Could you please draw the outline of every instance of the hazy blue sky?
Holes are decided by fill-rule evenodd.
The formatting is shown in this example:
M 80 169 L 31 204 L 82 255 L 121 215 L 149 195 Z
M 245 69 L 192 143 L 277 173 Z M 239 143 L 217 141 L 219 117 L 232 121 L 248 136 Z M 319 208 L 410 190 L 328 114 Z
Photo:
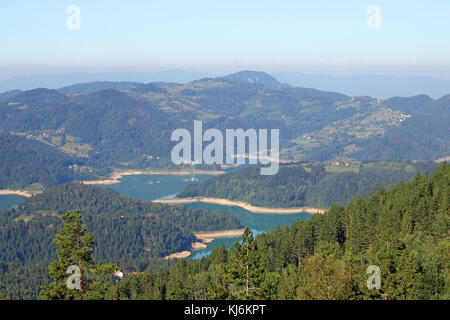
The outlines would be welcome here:
M 162 1 L 66 0 L 0 0 L 0 79 L 16 74 L 41 72 L 90 71 L 155 71 L 174 69 L 219 73 L 248 69 L 257 69 L 271 72 L 282 71 L 317 72 L 337 74 L 360 73 L 413 74 L 434 75 L 450 79 L 450 0 L 383 0 L 373 1 L 359 0 L 269 1 L 221 0 Z M 377 5 L 381 10 L 380 30 L 371 30 L 366 26 L 368 5 Z M 77 5 L 80 9 L 80 30 L 69 30 L 66 24 L 69 15 L 66 10 L 69 5 Z

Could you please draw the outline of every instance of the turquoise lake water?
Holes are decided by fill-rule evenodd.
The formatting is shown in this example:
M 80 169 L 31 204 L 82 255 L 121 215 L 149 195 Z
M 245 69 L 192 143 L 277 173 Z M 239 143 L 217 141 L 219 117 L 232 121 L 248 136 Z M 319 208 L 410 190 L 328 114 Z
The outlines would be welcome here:
M 112 189 L 121 194 L 129 196 L 137 199 L 150 201 L 160 199 L 172 197 L 181 191 L 186 185 L 202 181 L 212 176 L 209 175 L 128 175 L 130 176 L 125 176 L 119 179 L 120 183 L 109 185 L 97 185 L 99 186 Z
M 236 206 L 227 206 L 215 204 L 203 203 L 190 203 L 185 205 L 186 207 L 204 210 L 226 212 L 232 214 L 237 217 L 244 227 L 249 227 L 255 236 L 261 233 L 269 231 L 279 226 L 286 225 L 290 225 L 298 219 L 306 220 L 311 218 L 311 214 L 303 213 L 283 215 L 277 214 L 256 214 Z M 222 246 L 231 247 L 234 243 L 240 239 L 240 237 L 235 238 L 219 238 L 210 243 L 207 248 L 201 250 L 195 251 L 191 258 L 197 259 L 208 255 L 212 250 L 214 248 Z
M 182 190 L 184 186 L 204 180 L 212 176 L 209 175 L 191 175 L 187 176 L 165 175 L 131 175 L 120 178 L 120 183 L 111 185 L 104 185 L 101 187 L 110 188 L 124 195 L 130 196 L 137 199 L 148 200 L 153 200 L 173 197 Z M 311 218 L 311 214 L 303 213 L 283 215 L 275 214 L 255 214 L 236 206 L 227 206 L 215 204 L 201 203 L 190 203 L 183 205 L 190 208 L 224 212 L 230 213 L 237 217 L 244 226 L 250 228 L 255 236 L 260 233 L 269 231 L 281 225 L 290 225 L 298 219 L 306 220 Z M 207 248 L 200 250 L 194 252 L 191 258 L 196 259 L 209 255 L 213 248 L 224 246 L 231 247 L 240 237 L 234 238 L 219 238 L 208 244 Z
M 111 185 L 99 185 L 99 186 L 112 189 L 121 194 L 137 199 L 153 201 L 153 200 L 173 197 L 182 190 L 184 186 L 202 181 L 210 177 L 210 175 L 131 175 L 120 178 L 120 183 Z M 255 214 L 236 206 L 227 206 L 215 204 L 201 203 L 190 203 L 185 205 L 186 207 L 213 211 L 227 212 L 237 217 L 244 227 L 249 227 L 253 232 L 255 236 L 260 233 L 269 231 L 281 225 L 290 225 L 298 219 L 306 220 L 311 218 L 311 214 L 303 213 L 283 215 L 271 214 Z M 219 238 L 208 244 L 207 248 L 196 251 L 190 257 L 196 259 L 209 255 L 213 248 L 224 246 L 230 247 L 241 238 L 237 237 L 235 238 Z M 0 209 L 6 208 L 16 205 L 26 199 L 25 197 L 16 195 L 0 195 Z
M 26 199 L 27 198 L 22 196 L 16 195 L 0 195 L 0 210 L 11 207 L 18 204 Z

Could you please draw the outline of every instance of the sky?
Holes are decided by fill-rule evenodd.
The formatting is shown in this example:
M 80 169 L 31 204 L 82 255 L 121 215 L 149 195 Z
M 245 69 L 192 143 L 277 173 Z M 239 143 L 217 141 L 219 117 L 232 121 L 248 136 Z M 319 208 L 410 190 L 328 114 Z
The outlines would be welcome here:
M 20 0 L 0 0 L 0 80 L 16 75 L 39 73 L 130 71 L 150 72 L 177 69 L 217 74 L 247 69 L 275 72 L 285 71 L 342 75 L 369 73 L 403 75 L 426 75 L 450 79 L 450 0 L 370 0 L 317 0 L 313 1 L 261 0 L 193 0 L 189 1 L 159 0 L 120 0 L 42 0 L 38 1 Z M 74 5 L 79 9 L 79 26 L 72 10 L 69 14 L 67 8 Z M 367 10 L 375 7 L 376 11 Z

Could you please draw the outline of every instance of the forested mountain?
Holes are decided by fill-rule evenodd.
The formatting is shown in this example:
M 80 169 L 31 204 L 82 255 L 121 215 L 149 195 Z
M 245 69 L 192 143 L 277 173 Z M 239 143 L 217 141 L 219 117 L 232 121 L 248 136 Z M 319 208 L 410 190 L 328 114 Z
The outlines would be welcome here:
M 144 159 L 149 155 L 167 157 L 170 153 L 170 135 L 177 122 L 169 120 L 165 114 L 147 102 L 135 100 L 124 94 L 112 89 L 104 90 L 87 95 L 67 96 L 55 90 L 41 89 L 35 89 L 15 96 L 0 105 L 0 125 L 4 130 L 29 134 L 46 140 L 64 151 L 88 157 L 91 163 L 99 165 L 112 164 L 140 159 Z
M 350 97 L 342 94 L 298 87 L 294 88 L 281 85 L 277 80 L 262 72 L 245 71 L 223 77 L 202 79 L 183 84 L 170 83 L 98 82 L 80 84 L 58 90 L 36 89 L 17 94 L 0 103 L 0 125 L 4 130 L 39 136 L 46 132 L 48 142 L 65 151 L 89 157 L 93 164 L 138 167 L 155 165 L 148 156 L 169 159 L 171 147 L 170 136 L 174 128 L 192 128 L 194 119 L 201 119 L 205 129 L 212 127 L 223 130 L 227 128 L 273 128 L 280 129 L 281 156 L 286 159 L 295 159 L 325 161 L 332 160 L 346 161 L 353 160 L 430 160 L 448 156 L 450 152 L 450 134 L 448 129 L 450 105 L 449 95 L 435 101 L 428 96 L 398 97 L 384 100 L 367 97 Z
M 11 90 L 1 93 L 0 94 L 0 102 L 2 102 L 8 100 L 10 98 L 23 92 L 24 91 L 20 90 L 14 89 L 15 90 Z
M 105 72 L 99 73 L 77 72 L 58 74 L 45 74 L 19 75 L 4 81 L 0 81 L 0 92 L 13 89 L 30 90 L 39 87 L 45 87 L 51 89 L 56 89 L 82 83 L 94 82 L 98 81 L 105 82 L 119 82 L 123 81 L 147 83 L 150 82 L 175 82 L 184 83 L 209 76 L 207 74 L 198 72 L 191 72 L 179 70 L 168 70 L 154 73 L 142 72 Z
M 450 86 L 450 80 L 436 77 L 418 76 L 411 76 L 401 77 L 390 75 L 367 74 L 340 76 L 334 76 L 323 74 L 311 74 L 292 72 L 277 72 L 272 74 L 276 79 L 294 86 L 310 87 L 322 90 L 339 92 L 351 96 L 370 96 L 376 98 L 390 98 L 396 96 L 412 96 L 420 94 L 426 94 L 437 99 L 448 93 Z
M 398 97 L 385 100 L 366 97 L 350 97 L 342 94 L 298 87 L 294 88 L 280 86 L 279 82 L 264 81 L 258 82 L 254 79 L 272 79 L 268 74 L 264 76 L 258 72 L 246 71 L 224 77 L 208 78 L 176 86 L 159 85 L 168 92 L 163 94 L 150 91 L 137 93 L 131 89 L 123 91 L 134 97 L 152 102 L 166 112 L 189 125 L 193 119 L 203 119 L 205 127 L 226 128 L 280 128 L 282 157 L 286 158 L 324 161 L 329 160 L 374 160 L 435 159 L 450 154 L 450 134 L 448 130 L 450 104 L 447 97 L 435 100 L 423 95 L 406 98 Z
M 201 260 L 180 261 L 169 270 L 155 271 L 150 269 L 139 275 L 126 277 L 109 291 L 105 298 L 112 299 L 357 299 L 401 300 L 406 299 L 450 299 L 450 293 L 450 165 L 443 163 L 432 176 L 420 175 L 407 184 L 401 183 L 388 192 L 381 189 L 369 198 L 356 200 L 343 207 L 336 204 L 324 215 L 314 215 L 310 221 L 298 221 L 290 227 L 285 227 L 260 235 L 254 240 L 250 231 L 245 231 L 241 244 L 237 244 L 229 251 L 224 248 L 215 249 L 210 256 Z M 374 272 L 369 266 L 380 269 L 380 287 L 369 289 L 366 282 L 373 283 L 369 278 Z
M 133 82 L 129 82 L 123 81 L 119 82 L 107 81 L 94 81 L 87 83 L 81 83 L 72 85 L 58 89 L 58 91 L 64 94 L 88 94 L 107 89 L 124 90 L 130 88 L 137 83 Z
M 181 198 L 201 196 L 222 198 L 243 201 L 257 206 L 274 207 L 291 207 L 308 206 L 320 208 L 328 208 L 333 204 L 344 204 L 359 197 L 366 197 L 381 187 L 389 188 L 400 182 L 411 179 L 418 173 L 432 173 L 439 166 L 433 162 L 417 162 L 406 161 L 402 162 L 372 162 L 357 164 L 326 165 L 319 163 L 310 163 L 280 164 L 279 172 L 272 176 L 264 176 L 260 174 L 260 168 L 256 166 L 244 167 L 222 175 L 213 177 L 199 183 L 186 186 L 177 196 Z
M 245 70 L 247 71 L 242 71 L 225 76 L 221 77 L 223 79 L 257 84 L 263 85 L 269 87 L 279 87 L 283 84 L 273 77 L 268 74 L 264 72 L 259 72 L 251 71 Z
M 69 183 L 46 189 L 42 194 L 33 196 L 15 207 L 0 211 L 0 289 L 1 295 L 13 298 L 36 298 L 40 284 L 45 284 L 48 279 L 46 275 L 46 264 L 55 258 L 54 236 L 62 224 L 60 217 L 66 211 L 81 210 L 85 223 L 95 236 L 96 251 L 94 255 L 97 261 L 112 261 L 121 265 L 125 268 L 137 271 L 141 270 L 157 259 L 172 253 L 188 249 L 195 240 L 193 231 L 205 231 L 235 229 L 242 226 L 234 216 L 223 213 L 207 212 L 180 207 L 156 204 L 123 196 L 111 190 L 78 183 Z M 24 274 L 28 274 L 28 281 Z
M 69 155 L 47 144 L 30 139 L 24 136 L 11 135 L 0 130 L 0 189 L 10 188 L 13 189 L 19 189 L 28 187 L 32 184 L 38 184 L 43 188 L 75 180 L 91 179 L 95 179 L 97 170 L 85 167 L 87 159 Z M 77 168 L 72 167 L 76 164 Z

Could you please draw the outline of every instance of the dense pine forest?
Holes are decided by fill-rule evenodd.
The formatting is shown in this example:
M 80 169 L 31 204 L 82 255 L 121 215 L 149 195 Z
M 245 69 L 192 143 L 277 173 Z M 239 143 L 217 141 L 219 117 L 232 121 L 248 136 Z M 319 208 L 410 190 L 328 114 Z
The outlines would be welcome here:
M 70 314 L 86 317 L 85 304 L 114 304 L 100 311 L 127 311 L 130 317 L 138 303 L 147 308 L 145 316 L 168 318 L 284 318 L 303 317 L 309 304 L 315 318 L 324 310 L 338 315 L 337 305 L 352 304 L 341 316 L 390 315 L 381 307 L 398 305 L 411 313 L 410 304 L 433 304 L 428 312 L 450 303 L 450 0 L 373 1 L 188 1 L 19 1 L 0 0 L 0 142 L 0 314 L 7 318 L 4 306 L 11 305 L 14 314 L 23 310 L 18 304 L 44 306 L 71 304 L 60 317 Z M 354 305 L 371 305 L 362 313 L 354 312 Z
M 347 167 L 343 162 L 336 166 L 326 166 L 321 163 L 308 163 L 280 164 L 279 172 L 272 176 L 261 176 L 259 167 L 254 166 L 244 167 L 220 176 L 213 177 L 200 183 L 188 185 L 178 194 L 179 198 L 201 196 L 222 198 L 243 201 L 257 206 L 278 207 L 285 207 L 308 206 L 328 209 L 333 204 L 344 204 L 359 197 L 367 197 L 380 187 L 388 189 L 402 181 L 410 180 L 418 173 L 432 173 L 439 165 L 433 162 L 419 162 L 403 161 L 401 162 L 367 162 L 360 164 L 352 164 Z
M 224 213 L 206 212 L 175 206 L 167 206 L 122 196 L 111 190 L 78 183 L 69 183 L 47 189 L 44 193 L 31 197 L 18 205 L 0 212 L 0 296 L 15 299 L 36 299 L 42 285 L 49 284 L 48 264 L 56 258 L 56 246 L 53 240 L 63 225 L 62 214 L 67 211 L 81 210 L 86 226 L 93 233 L 95 249 L 92 253 L 94 263 L 115 263 L 125 272 L 125 278 L 116 284 L 106 286 L 100 295 L 94 295 L 96 299 L 333 299 L 449 299 L 450 275 L 449 208 L 450 166 L 444 163 L 431 175 L 417 175 L 408 183 L 401 183 L 390 190 L 379 189 L 370 197 L 357 199 L 344 206 L 334 204 L 326 214 L 313 216 L 309 221 L 297 221 L 290 227 L 283 226 L 254 238 L 250 230 L 246 230 L 241 241 L 230 250 L 223 247 L 215 250 L 206 258 L 199 260 L 180 260 L 175 264 L 159 259 L 167 254 L 187 249 L 195 239 L 193 232 L 232 229 L 242 227 L 237 218 Z M 366 286 L 368 265 L 380 266 L 381 273 L 381 290 L 369 290 Z M 415 169 L 423 171 L 432 168 L 429 163 L 420 163 Z
M 291 88 L 262 73 L 246 72 L 225 77 L 201 79 L 184 84 L 168 83 L 86 83 L 59 90 L 40 89 L 8 92 L 0 96 L 0 189 L 46 190 L 14 207 L 0 211 L 0 296 L 15 299 L 36 299 L 41 285 L 49 283 L 48 264 L 56 258 L 55 234 L 63 227 L 62 215 L 67 211 L 80 210 L 87 227 L 95 238 L 94 263 L 116 263 L 126 273 L 139 272 L 102 293 L 101 298 L 156 298 L 160 299 L 203 298 L 342 298 L 419 299 L 448 298 L 448 195 L 448 165 L 443 165 L 431 178 L 422 174 L 435 172 L 437 164 L 431 161 L 411 161 L 402 159 L 431 160 L 448 155 L 450 148 L 448 132 L 449 95 L 436 100 L 426 96 L 380 100 L 367 97 L 354 97 L 307 88 Z M 169 157 L 171 148 L 170 135 L 174 128 L 192 129 L 193 119 L 202 119 L 205 128 L 279 128 L 281 153 L 287 159 L 302 159 L 307 162 L 282 164 L 276 176 L 261 176 L 258 166 L 247 166 L 186 187 L 178 197 L 207 196 L 244 201 L 258 206 L 275 207 L 307 206 L 330 209 L 327 214 L 261 235 L 254 239 L 250 232 L 245 233 L 243 241 L 232 250 L 218 249 L 209 257 L 200 261 L 183 260 L 169 269 L 171 263 L 160 259 L 169 254 L 188 249 L 195 238 L 192 232 L 242 228 L 241 223 L 233 215 L 153 204 L 125 197 L 112 191 L 72 182 L 106 177 L 116 168 L 175 168 Z M 367 291 L 362 283 L 368 263 L 381 265 L 385 286 L 381 291 Z M 242 267 L 250 272 L 243 281 Z M 321 284 L 313 277 L 329 279 Z M 261 79 L 254 83 L 244 80 L 249 78 Z M 321 285 L 336 288 L 332 293 Z M 219 165 L 206 167 L 217 170 Z M 412 181 L 397 186 L 400 181 Z
M 123 196 L 111 190 L 78 183 L 69 183 L 49 188 L 41 194 L 32 197 L 14 207 L 0 211 L 0 295 L 16 299 L 28 299 L 37 297 L 40 286 L 48 282 L 47 269 L 48 263 L 55 258 L 56 247 L 53 241 L 55 235 L 62 225 L 61 215 L 69 210 L 81 210 L 87 227 L 94 233 L 96 250 L 94 254 L 95 262 L 113 262 L 119 264 L 126 270 L 142 271 L 150 264 L 169 254 L 188 249 L 195 240 L 193 231 L 209 231 L 242 228 L 241 224 L 235 217 L 224 213 L 208 212 L 180 207 L 156 204 Z
M 241 243 L 236 243 L 232 250 L 221 248 L 214 250 L 209 257 L 198 260 L 182 260 L 168 270 L 155 271 L 151 269 L 137 275 L 129 275 L 109 289 L 105 295 L 106 299 L 450 299 L 450 165 L 443 163 L 432 176 L 418 175 L 409 183 L 401 183 L 389 191 L 380 188 L 372 197 L 354 200 L 346 206 L 333 205 L 327 213 L 313 216 L 310 221 L 298 221 L 290 227 L 282 227 L 254 238 L 248 229 L 244 234 Z M 366 273 L 370 265 L 379 266 L 381 274 L 381 289 L 368 289 L 366 283 L 370 274 Z

